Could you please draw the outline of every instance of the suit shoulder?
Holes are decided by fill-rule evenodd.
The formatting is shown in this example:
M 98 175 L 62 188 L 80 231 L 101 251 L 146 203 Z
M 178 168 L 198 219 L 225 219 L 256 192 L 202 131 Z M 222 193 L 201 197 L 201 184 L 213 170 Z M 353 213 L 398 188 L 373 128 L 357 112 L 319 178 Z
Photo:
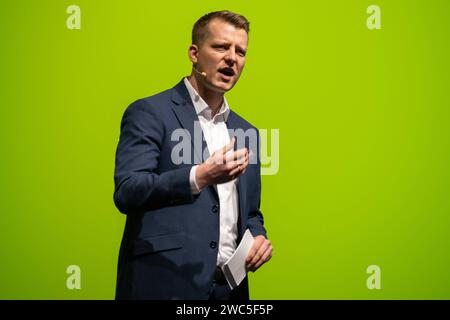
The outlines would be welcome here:
M 170 102 L 171 98 L 171 88 L 161 92 L 154 95 L 139 99 L 130 104 L 125 111 L 125 114 L 127 114 L 141 111 L 146 113 L 153 114 L 157 114 L 166 110 Z
M 236 117 L 238 122 L 239 122 L 241 128 L 244 129 L 253 129 L 257 131 L 258 131 L 258 128 L 245 119 L 237 113 L 234 110 L 233 112 L 234 116 Z

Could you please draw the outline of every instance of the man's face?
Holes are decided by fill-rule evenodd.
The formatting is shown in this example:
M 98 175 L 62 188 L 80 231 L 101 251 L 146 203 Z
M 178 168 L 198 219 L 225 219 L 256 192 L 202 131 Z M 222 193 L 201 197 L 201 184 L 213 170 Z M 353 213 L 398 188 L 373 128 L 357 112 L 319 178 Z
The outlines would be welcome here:
M 220 19 L 213 19 L 208 25 L 208 32 L 205 40 L 199 47 L 192 45 L 189 53 L 191 61 L 196 65 L 196 69 L 200 72 L 205 72 L 206 76 L 197 74 L 196 77 L 200 83 L 208 89 L 224 93 L 230 90 L 237 82 L 244 67 L 248 41 L 248 36 L 246 30 L 237 28 L 231 24 Z

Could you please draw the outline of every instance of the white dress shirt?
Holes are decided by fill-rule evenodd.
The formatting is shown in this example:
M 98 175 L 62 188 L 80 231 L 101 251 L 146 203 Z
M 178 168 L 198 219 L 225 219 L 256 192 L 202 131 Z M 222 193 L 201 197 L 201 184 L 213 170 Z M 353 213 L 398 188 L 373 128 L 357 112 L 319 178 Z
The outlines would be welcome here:
M 222 266 L 231 256 L 234 252 L 236 248 L 238 213 L 238 205 L 237 178 L 229 182 L 217 185 L 220 207 L 220 235 L 217 262 L 217 266 Z M 184 81 L 199 119 L 200 124 L 205 138 L 210 155 L 215 151 L 223 147 L 230 142 L 230 138 L 226 124 L 230 109 L 225 98 L 219 111 L 212 118 L 212 110 L 197 92 L 190 83 L 186 77 Z M 195 180 L 195 173 L 198 166 L 194 166 L 190 172 L 190 180 L 191 188 L 194 194 L 200 193 L 200 191 Z

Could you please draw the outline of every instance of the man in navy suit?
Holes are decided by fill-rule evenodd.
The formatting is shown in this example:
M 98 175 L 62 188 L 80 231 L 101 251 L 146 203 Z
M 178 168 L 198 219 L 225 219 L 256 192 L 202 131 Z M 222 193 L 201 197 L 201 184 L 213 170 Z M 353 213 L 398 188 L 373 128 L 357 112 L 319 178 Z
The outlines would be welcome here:
M 119 257 L 116 294 L 116 299 L 249 299 L 247 277 L 236 289 L 230 289 L 220 268 L 233 254 L 245 231 L 249 229 L 255 240 L 246 260 L 247 270 L 255 271 L 272 257 L 272 245 L 267 238 L 260 209 L 261 185 L 259 151 L 259 137 L 257 129 L 230 109 L 224 95 L 236 84 L 244 67 L 248 40 L 249 24 L 245 17 L 228 11 L 211 12 L 199 19 L 194 25 L 189 55 L 193 68 L 191 75 L 183 79 L 173 88 L 153 96 L 138 100 L 130 105 L 125 112 L 121 124 L 121 133 L 116 155 L 114 202 L 118 209 L 127 216 Z M 180 142 L 176 138 L 180 132 L 187 134 L 192 152 L 186 148 L 179 152 Z M 201 133 L 200 144 L 195 137 L 197 132 Z M 235 146 L 243 146 L 235 152 Z M 179 161 L 180 157 L 188 161 Z

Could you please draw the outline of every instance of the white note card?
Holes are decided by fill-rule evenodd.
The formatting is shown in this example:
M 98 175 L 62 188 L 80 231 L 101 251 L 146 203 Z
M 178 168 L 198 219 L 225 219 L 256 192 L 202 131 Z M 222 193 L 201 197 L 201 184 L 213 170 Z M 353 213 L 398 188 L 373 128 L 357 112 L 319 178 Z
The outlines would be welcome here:
M 222 270 L 229 285 L 231 289 L 236 288 L 242 281 L 246 276 L 247 272 L 246 267 L 246 258 L 253 244 L 254 239 L 248 228 L 243 236 L 241 241 L 239 245 L 233 254 L 227 262 L 222 266 Z

